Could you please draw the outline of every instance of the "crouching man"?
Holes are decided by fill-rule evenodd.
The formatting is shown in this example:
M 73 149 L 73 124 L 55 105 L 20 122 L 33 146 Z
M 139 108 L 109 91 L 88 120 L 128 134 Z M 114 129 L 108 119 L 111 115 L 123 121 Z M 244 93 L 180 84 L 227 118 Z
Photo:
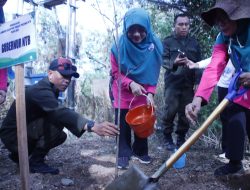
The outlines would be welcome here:
M 65 141 L 67 136 L 65 132 L 63 132 L 64 126 L 73 134 L 79 138 L 85 131 L 93 132 L 101 136 L 115 136 L 118 134 L 118 130 L 114 124 L 108 122 L 98 123 L 83 117 L 74 111 L 63 106 L 58 103 L 59 92 L 65 91 L 69 85 L 72 77 L 79 78 L 79 73 L 77 73 L 77 69 L 69 59 L 59 58 L 52 61 L 50 64 L 48 72 L 48 77 L 46 77 L 34 85 L 27 87 L 25 91 L 26 100 L 26 113 L 27 127 L 28 147 L 30 172 L 35 173 L 44 173 L 59 174 L 59 169 L 47 165 L 44 161 L 45 157 L 51 149 L 61 144 Z M 5 119 L 4 120 L 0 129 L 0 137 L 6 148 L 10 151 L 9 158 L 18 164 L 18 147 L 17 134 L 16 111 L 15 100 L 9 110 Z

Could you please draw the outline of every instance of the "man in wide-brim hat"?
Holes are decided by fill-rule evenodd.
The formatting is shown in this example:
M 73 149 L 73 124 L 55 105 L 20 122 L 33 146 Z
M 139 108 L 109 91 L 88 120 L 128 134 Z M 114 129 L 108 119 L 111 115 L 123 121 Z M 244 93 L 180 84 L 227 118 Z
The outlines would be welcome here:
M 250 0 L 239 1 L 229 0 L 221 0 L 216 2 L 215 6 L 201 15 L 205 22 L 211 26 L 217 25 L 221 31 L 218 35 L 213 49 L 212 58 L 210 63 L 204 72 L 199 86 L 192 102 L 186 106 L 186 116 L 191 122 L 195 122 L 198 113 L 202 104 L 208 103 L 209 98 L 213 90 L 224 70 L 227 64 L 229 58 L 230 58 L 237 72 L 241 70 L 242 72 L 237 82 L 241 86 L 245 88 L 250 88 Z M 234 98 L 232 103 L 228 105 L 230 112 L 228 116 L 227 140 L 226 149 L 226 157 L 231 161 L 215 170 L 215 176 L 225 176 L 229 174 L 237 173 L 243 170 L 242 162 L 244 150 L 245 134 L 246 131 L 249 138 L 250 136 L 250 94 L 248 90 L 244 95 Z

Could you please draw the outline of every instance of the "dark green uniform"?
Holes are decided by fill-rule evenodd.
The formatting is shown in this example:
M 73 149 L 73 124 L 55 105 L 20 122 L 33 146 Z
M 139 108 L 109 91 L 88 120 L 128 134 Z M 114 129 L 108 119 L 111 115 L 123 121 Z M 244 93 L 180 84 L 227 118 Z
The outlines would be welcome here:
M 176 35 L 172 35 L 164 39 L 163 43 L 164 47 L 163 59 L 164 63 L 163 66 L 166 70 L 164 78 L 165 86 L 164 96 L 165 98 L 165 108 L 162 119 L 162 124 L 164 128 L 164 135 L 169 136 L 173 132 L 174 122 L 175 117 L 178 112 L 178 117 L 177 128 L 175 132 L 180 136 L 184 137 L 187 132 L 189 128 L 188 122 L 185 116 L 185 106 L 192 101 L 194 94 L 193 88 L 195 84 L 198 84 L 201 76 L 201 71 L 196 69 L 190 69 L 186 66 L 178 66 L 174 65 L 174 61 L 179 54 L 178 50 L 185 52 L 187 58 L 194 62 L 197 62 L 201 60 L 201 55 L 200 48 L 197 42 L 194 38 L 190 37 L 183 38 L 179 38 L 178 39 Z

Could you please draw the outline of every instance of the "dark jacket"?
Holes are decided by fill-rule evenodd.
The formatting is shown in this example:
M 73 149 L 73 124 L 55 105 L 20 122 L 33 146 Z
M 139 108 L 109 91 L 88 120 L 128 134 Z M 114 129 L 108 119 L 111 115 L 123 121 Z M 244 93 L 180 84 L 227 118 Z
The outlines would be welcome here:
M 88 120 L 84 118 L 79 114 L 74 111 L 59 104 L 58 101 L 59 92 L 57 92 L 53 86 L 49 81 L 47 77 L 38 82 L 38 83 L 28 87 L 25 89 L 26 107 L 26 113 L 27 125 L 32 122 L 40 118 L 46 118 L 48 122 L 53 124 L 56 126 L 64 126 L 72 133 L 79 138 L 83 134 L 84 130 L 83 129 L 84 125 L 86 124 Z M 1 130 L 7 128 L 16 128 L 16 105 L 15 100 L 9 110 L 5 119 L 4 120 L 0 129 L 0 138 L 1 136 Z
M 198 84 L 200 80 L 202 71 L 198 69 L 189 69 L 188 67 L 182 66 L 174 66 L 174 61 L 179 53 L 178 49 L 185 53 L 188 59 L 189 59 L 194 62 L 197 62 L 201 60 L 201 53 L 199 45 L 196 40 L 192 37 L 188 36 L 187 38 L 183 39 L 177 38 L 177 36 L 173 34 L 173 35 L 166 37 L 163 42 L 164 47 L 163 58 L 163 66 L 166 70 L 165 75 L 165 87 L 170 88 L 179 88 L 184 87 L 184 88 L 188 87 L 193 88 L 194 84 Z

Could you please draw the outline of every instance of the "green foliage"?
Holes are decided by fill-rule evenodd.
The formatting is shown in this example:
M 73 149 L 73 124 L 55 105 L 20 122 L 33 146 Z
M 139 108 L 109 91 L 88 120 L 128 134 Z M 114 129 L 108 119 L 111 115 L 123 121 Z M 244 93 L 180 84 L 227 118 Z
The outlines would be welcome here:
M 94 65 L 94 69 L 95 71 L 99 71 L 99 75 L 101 73 L 105 73 L 109 74 L 110 64 L 109 60 L 111 45 L 112 47 L 113 37 L 110 31 L 107 31 L 107 33 L 101 33 L 94 31 L 90 33 L 90 34 L 86 39 L 86 43 L 85 47 L 82 50 L 82 52 L 85 52 L 85 56 L 87 56 L 89 60 L 89 64 L 90 63 Z
M 157 7 L 155 6 L 150 5 L 148 6 L 149 10 L 151 19 L 152 26 L 156 35 L 161 39 L 163 40 L 167 35 L 171 34 L 172 30 L 174 13 L 173 11 L 165 12 L 164 12 Z
M 54 58 L 57 56 L 58 50 L 58 36 L 59 36 L 57 28 L 57 23 L 55 15 L 52 11 L 39 6 L 36 10 L 36 23 L 37 37 L 38 57 L 38 62 L 34 65 L 34 69 L 38 72 L 46 72 L 48 67 L 48 63 Z
M 210 100 L 208 104 L 202 107 L 199 118 L 199 120 L 198 120 L 200 124 L 204 122 L 216 107 L 217 106 L 218 106 L 217 90 L 215 90 L 212 94 Z M 215 131 L 215 133 L 216 133 L 220 132 L 221 126 L 221 124 L 219 120 L 215 120 L 212 125 L 211 130 Z
M 151 14 L 152 22 L 153 20 L 153 25 L 155 29 L 161 38 L 163 34 L 163 36 L 170 35 L 173 24 L 174 15 L 182 13 L 186 14 L 190 17 L 191 21 L 190 31 L 190 35 L 194 36 L 199 42 L 201 47 L 203 58 L 210 57 L 213 44 L 218 33 L 218 31 L 209 27 L 203 21 L 200 16 L 202 12 L 206 10 L 214 4 L 215 0 L 173 0 L 169 1 L 155 0 L 148 0 L 147 8 L 151 10 L 157 14 Z

